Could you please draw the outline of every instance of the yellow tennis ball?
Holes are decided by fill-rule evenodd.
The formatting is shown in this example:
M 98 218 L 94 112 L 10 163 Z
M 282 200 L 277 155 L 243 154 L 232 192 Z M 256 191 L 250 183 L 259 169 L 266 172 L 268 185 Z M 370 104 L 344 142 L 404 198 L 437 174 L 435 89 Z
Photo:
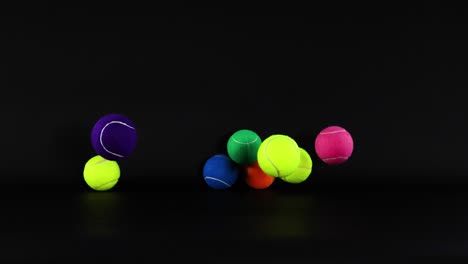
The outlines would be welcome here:
M 282 178 L 285 182 L 296 184 L 304 182 L 310 175 L 312 171 L 313 162 L 310 156 L 306 150 L 302 148 L 299 148 L 300 152 L 300 162 L 298 167 L 294 172 L 287 176 Z
M 298 145 L 294 139 L 286 135 L 277 134 L 267 137 L 261 144 L 257 153 L 257 160 L 260 167 L 266 174 L 275 177 L 284 177 L 295 171 L 299 164 L 300 160 L 300 153 Z
M 87 161 L 84 167 L 83 173 L 84 179 L 88 186 L 97 191 L 106 191 L 114 187 L 118 181 L 120 177 L 120 168 L 117 162 L 105 159 L 101 155 L 96 155 Z

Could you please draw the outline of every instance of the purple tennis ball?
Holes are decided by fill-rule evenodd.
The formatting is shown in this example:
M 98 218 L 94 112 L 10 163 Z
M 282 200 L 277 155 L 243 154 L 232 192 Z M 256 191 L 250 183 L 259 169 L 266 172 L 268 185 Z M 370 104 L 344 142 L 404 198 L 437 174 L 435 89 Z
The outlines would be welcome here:
M 126 116 L 119 114 L 108 114 L 97 121 L 93 127 L 91 137 L 92 145 L 97 154 L 108 160 L 120 160 L 126 158 L 132 154 L 136 146 L 137 138 L 136 130 L 134 125 Z

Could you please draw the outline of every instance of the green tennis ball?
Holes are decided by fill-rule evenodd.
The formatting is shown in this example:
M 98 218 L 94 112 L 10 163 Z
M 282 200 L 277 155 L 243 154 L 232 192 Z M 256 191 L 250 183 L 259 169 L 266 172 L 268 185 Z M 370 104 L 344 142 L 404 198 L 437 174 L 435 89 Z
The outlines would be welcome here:
M 96 155 L 87 161 L 84 167 L 83 173 L 84 179 L 88 186 L 97 191 L 106 191 L 114 187 L 118 181 L 120 177 L 120 168 L 117 162 L 105 159 L 101 155 Z
M 261 144 L 258 150 L 257 155 L 258 163 L 261 169 L 267 174 L 274 177 L 284 177 L 294 172 L 299 165 L 300 159 L 300 154 L 299 147 L 295 140 L 288 136 L 279 134 L 278 134 L 267 137 Z
M 300 152 L 300 162 L 298 167 L 294 172 L 287 176 L 282 178 L 285 182 L 296 184 L 304 182 L 309 176 L 311 174 L 312 170 L 313 163 L 311 158 L 307 151 L 303 148 L 299 148 Z
M 227 151 L 229 156 L 232 160 L 238 164 L 243 165 L 250 165 L 257 161 L 257 153 L 260 145 L 262 141 L 258 134 L 251 130 L 245 129 L 241 129 L 232 134 L 227 143 Z

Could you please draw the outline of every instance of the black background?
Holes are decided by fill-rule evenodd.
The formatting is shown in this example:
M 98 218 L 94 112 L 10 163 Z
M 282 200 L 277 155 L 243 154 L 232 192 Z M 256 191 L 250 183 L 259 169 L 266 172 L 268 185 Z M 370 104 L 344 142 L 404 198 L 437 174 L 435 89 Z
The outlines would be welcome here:
M 1 7 L 0 36 L 0 109 L 2 113 L 0 183 L 5 191 L 28 191 L 8 194 L 4 202 L 5 230 L 6 259 L 30 256 L 37 259 L 58 256 L 118 257 L 115 249 L 125 256 L 142 258 L 160 246 L 162 255 L 179 258 L 178 249 L 193 253 L 204 251 L 199 238 L 210 245 L 226 238 L 227 249 L 220 246 L 211 257 L 247 259 L 247 255 L 270 255 L 272 259 L 293 259 L 287 252 L 296 251 L 295 259 L 307 261 L 313 256 L 333 259 L 353 252 L 363 258 L 374 256 L 448 256 L 465 257 L 463 192 L 468 167 L 465 161 L 467 141 L 466 109 L 467 11 L 459 6 L 432 1 L 422 4 L 313 2 L 308 4 L 239 2 L 200 4 L 170 1 L 149 3 L 68 4 L 47 2 Z M 268 190 L 253 192 L 240 182 L 227 192 L 213 192 L 203 181 L 200 168 L 209 156 L 224 152 L 228 136 L 242 128 L 254 130 L 263 138 L 278 133 L 290 135 L 311 154 L 314 162 L 313 174 L 305 184 L 290 185 L 277 181 Z M 124 113 L 136 124 L 139 140 L 133 156 L 120 162 L 122 173 L 120 181 L 111 192 L 98 194 L 89 190 L 82 178 L 83 165 L 94 153 L 90 143 L 91 127 L 106 113 Z M 325 166 L 316 156 L 312 145 L 319 131 L 330 124 L 347 128 L 355 140 L 355 150 L 349 161 L 341 166 Z M 281 222 L 303 227 L 282 237 Z M 274 246 L 289 249 L 275 256 L 269 249 Z M 60 254 L 38 249 L 41 245 L 51 248 L 60 247 Z M 263 230 L 261 223 L 272 218 L 278 221 Z M 114 251 L 115 255 L 97 250 L 103 244 Z M 206 224 L 224 220 L 220 226 Z M 249 244 L 250 235 L 256 237 L 255 243 Z M 88 235 L 89 230 L 99 230 L 98 234 Z M 312 221 L 322 222 L 319 229 Z M 305 253 L 315 248 L 312 256 Z M 234 221 L 242 226 L 233 228 Z
M 320 130 L 329 125 L 341 125 L 351 132 L 356 142 L 356 149 L 351 162 L 338 172 L 355 181 L 415 180 L 422 182 L 437 180 L 465 181 L 465 111 L 465 24 L 464 9 L 435 3 L 422 5 L 317 4 L 307 5 L 269 4 L 245 7 L 242 3 L 193 6 L 188 3 L 177 2 L 152 5 L 142 4 L 73 6 L 49 3 L 3 10 L 2 23 L 2 108 L 4 123 L 2 131 L 2 171 L 15 176 L 10 180 L 27 182 L 42 173 L 41 180 L 76 182 L 83 164 L 94 154 L 89 139 L 92 126 L 103 115 L 116 112 L 127 115 L 138 126 L 139 139 L 138 150 L 123 164 L 124 178 L 138 182 L 172 177 L 187 183 L 197 174 L 201 163 L 214 153 L 225 152 L 226 138 L 238 129 L 247 128 L 256 131 L 263 139 L 276 132 L 289 135 L 314 156 L 313 141 Z M 316 157 L 317 172 L 331 169 L 322 167 Z

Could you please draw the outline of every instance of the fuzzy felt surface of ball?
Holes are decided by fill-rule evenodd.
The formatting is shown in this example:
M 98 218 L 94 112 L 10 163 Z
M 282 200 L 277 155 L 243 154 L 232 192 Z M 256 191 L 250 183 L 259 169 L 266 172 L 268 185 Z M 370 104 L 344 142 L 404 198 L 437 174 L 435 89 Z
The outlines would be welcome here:
M 338 165 L 348 161 L 353 152 L 354 148 L 354 142 L 353 138 L 349 132 L 345 128 L 338 126 L 329 126 L 320 131 L 315 140 L 315 150 L 317 155 L 321 160 L 327 164 L 332 165 Z
M 93 126 L 91 134 L 91 142 L 93 147 L 97 154 L 109 160 L 120 160 L 129 157 L 135 150 L 137 142 L 137 134 L 135 126 L 131 120 L 122 114 L 109 114 L 100 118 Z

